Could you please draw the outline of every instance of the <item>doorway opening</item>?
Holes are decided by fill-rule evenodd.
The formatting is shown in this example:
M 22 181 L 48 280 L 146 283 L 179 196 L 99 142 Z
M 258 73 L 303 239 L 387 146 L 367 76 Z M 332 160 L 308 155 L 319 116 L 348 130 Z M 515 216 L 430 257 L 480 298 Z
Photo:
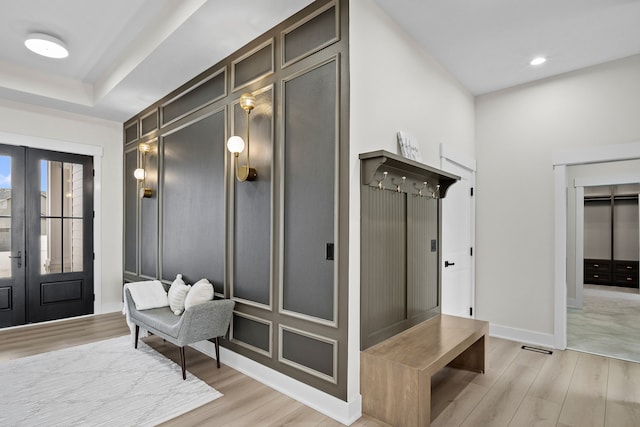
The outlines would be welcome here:
M 636 325 L 640 322 L 640 297 L 638 285 L 638 261 L 640 257 L 640 217 L 638 207 L 638 195 L 640 191 L 640 175 L 635 172 L 640 169 L 640 160 L 621 161 L 572 166 L 569 168 L 568 233 L 570 237 L 568 244 L 568 281 L 567 348 L 640 363 L 640 344 Z
M 554 346 L 559 349 L 565 349 L 567 345 L 567 318 L 568 286 L 571 282 L 568 277 L 568 242 L 571 240 L 568 235 L 568 190 L 569 186 L 568 167 L 574 165 L 582 165 L 627 160 L 640 159 L 640 143 L 629 143 L 554 152 L 552 160 L 554 172 Z M 630 178 L 625 182 L 639 182 L 634 178 Z

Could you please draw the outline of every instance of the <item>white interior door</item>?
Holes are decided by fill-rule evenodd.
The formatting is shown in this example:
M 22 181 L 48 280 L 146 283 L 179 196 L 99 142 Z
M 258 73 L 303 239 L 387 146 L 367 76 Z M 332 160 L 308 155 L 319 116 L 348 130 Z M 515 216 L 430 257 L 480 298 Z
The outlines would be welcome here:
M 452 315 L 464 317 L 474 317 L 474 301 L 475 297 L 474 280 L 474 267 L 472 251 L 474 227 L 474 205 L 472 191 L 474 183 L 474 171 L 443 158 L 442 169 L 460 176 L 461 180 L 450 187 L 442 203 L 442 292 L 441 305 L 442 313 Z

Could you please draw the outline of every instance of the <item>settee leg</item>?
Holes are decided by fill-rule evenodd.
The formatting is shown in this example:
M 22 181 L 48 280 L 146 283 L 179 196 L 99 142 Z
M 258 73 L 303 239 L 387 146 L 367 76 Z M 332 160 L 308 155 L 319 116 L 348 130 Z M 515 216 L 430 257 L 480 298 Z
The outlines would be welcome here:
M 219 345 L 219 337 L 216 337 L 214 341 L 216 358 L 217 366 L 218 370 L 220 368 L 220 364 Z
M 134 347 L 136 350 L 138 346 L 139 330 L 139 325 L 135 325 L 135 334 Z
M 180 357 L 182 372 L 183 380 L 186 380 L 186 367 L 185 352 L 184 347 L 180 347 Z

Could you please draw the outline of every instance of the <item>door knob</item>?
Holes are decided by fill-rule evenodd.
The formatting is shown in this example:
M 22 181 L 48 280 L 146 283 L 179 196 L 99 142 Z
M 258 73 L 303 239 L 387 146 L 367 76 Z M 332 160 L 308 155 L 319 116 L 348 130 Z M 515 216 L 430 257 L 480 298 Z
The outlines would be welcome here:
M 456 264 L 453 262 L 445 261 L 445 267 L 453 266 Z

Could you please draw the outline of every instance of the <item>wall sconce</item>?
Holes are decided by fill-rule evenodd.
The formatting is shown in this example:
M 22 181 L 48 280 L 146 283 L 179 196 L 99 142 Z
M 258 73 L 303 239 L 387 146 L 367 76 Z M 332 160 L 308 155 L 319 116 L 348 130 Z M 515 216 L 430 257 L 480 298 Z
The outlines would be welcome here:
M 256 179 L 257 173 L 255 169 L 250 167 L 249 145 L 250 139 L 250 112 L 254 109 L 256 101 L 255 97 L 249 93 L 245 93 L 240 97 L 240 101 L 239 103 L 242 109 L 246 111 L 247 115 L 247 133 L 246 137 L 247 159 L 246 165 L 238 166 L 238 158 L 240 153 L 244 150 L 245 144 L 244 140 L 238 136 L 232 136 L 227 142 L 227 147 L 230 152 L 234 154 L 234 160 L 236 176 L 238 180 L 242 182 L 247 181 L 252 181 Z
M 134 176 L 140 183 L 141 181 L 140 196 L 142 198 L 147 198 L 152 197 L 152 189 L 145 186 L 146 170 L 145 172 L 146 162 L 146 154 L 151 151 L 151 145 L 147 143 L 141 143 L 138 145 L 138 149 L 142 154 L 142 159 L 141 168 L 136 168 L 134 172 Z

